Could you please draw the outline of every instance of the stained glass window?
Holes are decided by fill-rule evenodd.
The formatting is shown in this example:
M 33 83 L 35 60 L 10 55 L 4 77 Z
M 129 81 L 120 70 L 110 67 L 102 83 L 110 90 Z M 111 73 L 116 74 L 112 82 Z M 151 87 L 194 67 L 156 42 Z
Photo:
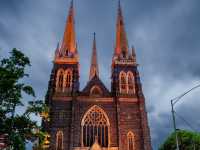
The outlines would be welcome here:
M 109 129 L 109 125 L 108 120 L 104 111 L 99 107 L 95 105 L 87 112 L 83 119 L 84 119 L 83 122 L 82 126 L 83 142 L 84 147 L 91 147 L 95 141 L 95 136 L 98 140 L 98 142 L 101 147 L 108 147 L 108 143 Z

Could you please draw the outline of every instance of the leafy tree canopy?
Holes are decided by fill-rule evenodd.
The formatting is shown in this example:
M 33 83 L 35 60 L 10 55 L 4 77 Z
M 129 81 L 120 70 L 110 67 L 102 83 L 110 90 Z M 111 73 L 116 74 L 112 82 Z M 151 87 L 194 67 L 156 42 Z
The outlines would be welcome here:
M 177 132 L 179 143 L 179 149 L 182 150 L 199 150 L 200 148 L 200 133 L 197 133 L 186 130 L 177 130 Z M 175 150 L 176 148 L 176 139 L 174 131 L 173 133 L 171 133 L 169 137 L 166 140 L 160 147 L 159 150 Z
M 35 140 L 38 136 L 40 139 L 44 139 L 44 134 L 41 133 L 41 127 L 37 125 L 37 122 L 31 119 L 30 115 L 34 114 L 37 115 L 43 112 L 48 110 L 47 106 L 40 100 L 35 100 L 31 101 L 23 100 L 22 102 L 23 94 L 24 93 L 31 96 L 35 99 L 35 93 L 31 85 L 26 85 L 23 81 L 24 78 L 29 76 L 25 71 L 26 67 L 30 66 L 30 61 L 28 57 L 18 50 L 14 48 L 11 52 L 11 56 L 8 58 L 3 58 L 0 62 L 0 135 L 6 135 L 6 139 L 7 149 L 18 150 L 25 150 L 25 146 L 26 142 L 30 140 Z M 16 108 L 20 106 L 24 106 L 26 110 L 21 114 L 16 113 Z M 28 102 L 28 106 L 25 106 L 24 105 L 24 101 Z

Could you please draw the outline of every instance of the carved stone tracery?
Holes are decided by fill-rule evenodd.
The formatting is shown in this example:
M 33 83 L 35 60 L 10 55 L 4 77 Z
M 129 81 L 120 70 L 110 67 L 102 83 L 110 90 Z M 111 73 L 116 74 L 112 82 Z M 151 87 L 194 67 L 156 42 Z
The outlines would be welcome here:
M 108 147 L 109 145 L 109 130 L 110 124 L 107 116 L 105 112 L 98 106 L 95 105 L 89 109 L 84 116 L 82 120 L 81 127 L 82 125 L 82 146 L 85 147 L 91 147 L 95 141 L 95 136 L 98 140 L 98 142 L 101 147 Z

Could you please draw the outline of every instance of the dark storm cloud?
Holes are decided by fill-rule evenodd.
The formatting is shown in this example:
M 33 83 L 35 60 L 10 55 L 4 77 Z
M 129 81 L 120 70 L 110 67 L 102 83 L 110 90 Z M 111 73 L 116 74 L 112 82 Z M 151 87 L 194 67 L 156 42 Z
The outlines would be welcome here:
M 147 62 L 152 68 L 151 63 L 154 67 L 153 72 L 155 67 L 157 67 L 157 73 L 165 74 L 166 75 L 171 74 L 170 77 L 177 78 L 183 77 L 189 75 L 197 75 L 199 69 L 198 65 L 192 65 L 198 63 L 198 57 L 200 44 L 199 34 L 200 36 L 200 31 L 198 27 L 200 23 L 198 19 L 199 12 L 197 7 L 199 3 L 198 1 L 194 1 L 190 2 L 182 0 L 183 1 L 176 1 L 176 3 L 168 8 L 161 9 L 157 12 L 155 12 L 146 19 L 142 20 L 142 23 L 138 24 L 140 25 L 134 29 L 136 33 L 141 34 L 137 37 L 135 37 L 137 41 L 143 40 L 146 44 L 140 46 L 145 49 L 144 53 L 149 50 L 148 55 L 142 55 L 147 58 L 146 60 L 151 62 Z M 140 38 L 139 36 L 145 36 Z M 169 69 L 167 73 L 167 69 Z
M 200 0 L 169 0 L 165 1 L 159 0 L 155 0 L 151 1 L 147 0 L 121 0 L 128 39 L 129 47 L 134 44 L 137 54 L 137 60 L 140 65 L 139 68 L 145 94 L 153 145 L 156 150 L 160 144 L 172 130 L 171 116 L 170 111 L 170 99 L 177 96 L 186 90 L 197 84 L 200 78 L 200 57 L 200 22 L 199 17 L 200 11 L 198 7 L 200 4 Z M 1 55 L 7 55 L 11 48 L 16 47 L 20 49 L 31 58 L 32 66 L 29 70 L 31 77 L 25 81 L 33 85 L 39 98 L 43 98 L 45 94 L 52 66 L 54 52 L 57 42 L 61 41 L 68 11 L 70 0 L 37 0 L 33 1 L 25 0 L 0 0 L 0 41 Z M 115 41 L 115 28 L 117 9 L 117 1 L 111 0 L 75 0 L 75 18 L 78 48 L 80 54 L 81 84 L 82 89 L 88 80 L 88 76 L 91 51 L 92 44 L 93 32 L 96 32 L 97 40 L 98 59 L 100 66 L 100 74 L 101 78 L 108 88 L 110 88 L 110 67 Z M 193 92 L 190 97 L 184 97 L 185 101 L 178 104 L 176 108 L 178 113 L 182 115 L 196 127 L 198 131 L 200 123 L 198 116 L 199 112 L 198 107 L 200 103 L 198 92 Z M 183 129 L 187 127 L 181 120 L 177 118 L 178 127 Z
M 199 127 L 200 123 L 199 116 L 199 109 L 198 109 L 200 102 L 200 98 L 199 100 L 200 95 L 197 91 L 192 94 L 188 96 L 186 96 L 175 106 L 176 112 L 176 120 L 177 128 L 180 129 L 185 129 L 192 130 L 198 132 L 199 132 Z M 170 111 L 170 109 L 168 112 L 164 111 L 157 113 L 150 113 L 150 119 L 152 127 L 151 131 L 152 133 L 152 137 L 154 137 L 154 142 L 155 145 L 160 145 L 160 141 L 164 141 L 166 139 L 166 135 L 170 135 L 168 134 L 173 131 L 172 126 L 172 117 Z M 158 146 L 155 146 L 155 147 L 156 148 Z

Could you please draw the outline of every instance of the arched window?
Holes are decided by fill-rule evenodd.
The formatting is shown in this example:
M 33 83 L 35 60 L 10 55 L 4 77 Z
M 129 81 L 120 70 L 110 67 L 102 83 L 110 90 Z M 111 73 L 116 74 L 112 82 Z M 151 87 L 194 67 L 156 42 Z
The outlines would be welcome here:
M 120 72 L 119 80 L 120 82 L 120 86 L 119 84 L 120 88 L 120 93 L 127 93 L 127 86 L 126 77 L 126 73 L 122 71 L 123 72 Z
M 64 70 L 63 69 L 59 69 L 57 72 L 56 85 L 56 91 L 63 91 L 63 82 Z
M 63 132 L 62 131 L 58 131 L 56 135 L 56 150 L 63 150 Z
M 130 130 L 127 135 L 127 136 L 128 150 L 135 150 L 135 144 L 134 141 L 135 143 L 134 139 L 134 135 Z
M 66 70 L 65 73 L 65 86 L 64 84 L 65 88 L 65 92 L 67 92 L 71 91 L 72 87 L 72 71 L 70 70 Z
M 128 93 L 131 94 L 135 93 L 135 88 L 134 77 L 132 73 L 130 72 L 127 73 L 128 87 Z
M 102 93 L 101 89 L 97 86 L 93 86 L 90 91 L 90 95 L 93 96 L 98 97 L 102 95 Z
M 110 126 L 108 118 L 105 112 L 99 107 L 95 105 L 89 109 L 84 116 L 82 120 L 81 127 L 82 125 L 82 146 L 87 147 L 91 147 L 94 143 L 95 142 L 95 138 L 98 139 L 98 142 L 101 147 L 108 147 L 109 141 L 109 126 Z

